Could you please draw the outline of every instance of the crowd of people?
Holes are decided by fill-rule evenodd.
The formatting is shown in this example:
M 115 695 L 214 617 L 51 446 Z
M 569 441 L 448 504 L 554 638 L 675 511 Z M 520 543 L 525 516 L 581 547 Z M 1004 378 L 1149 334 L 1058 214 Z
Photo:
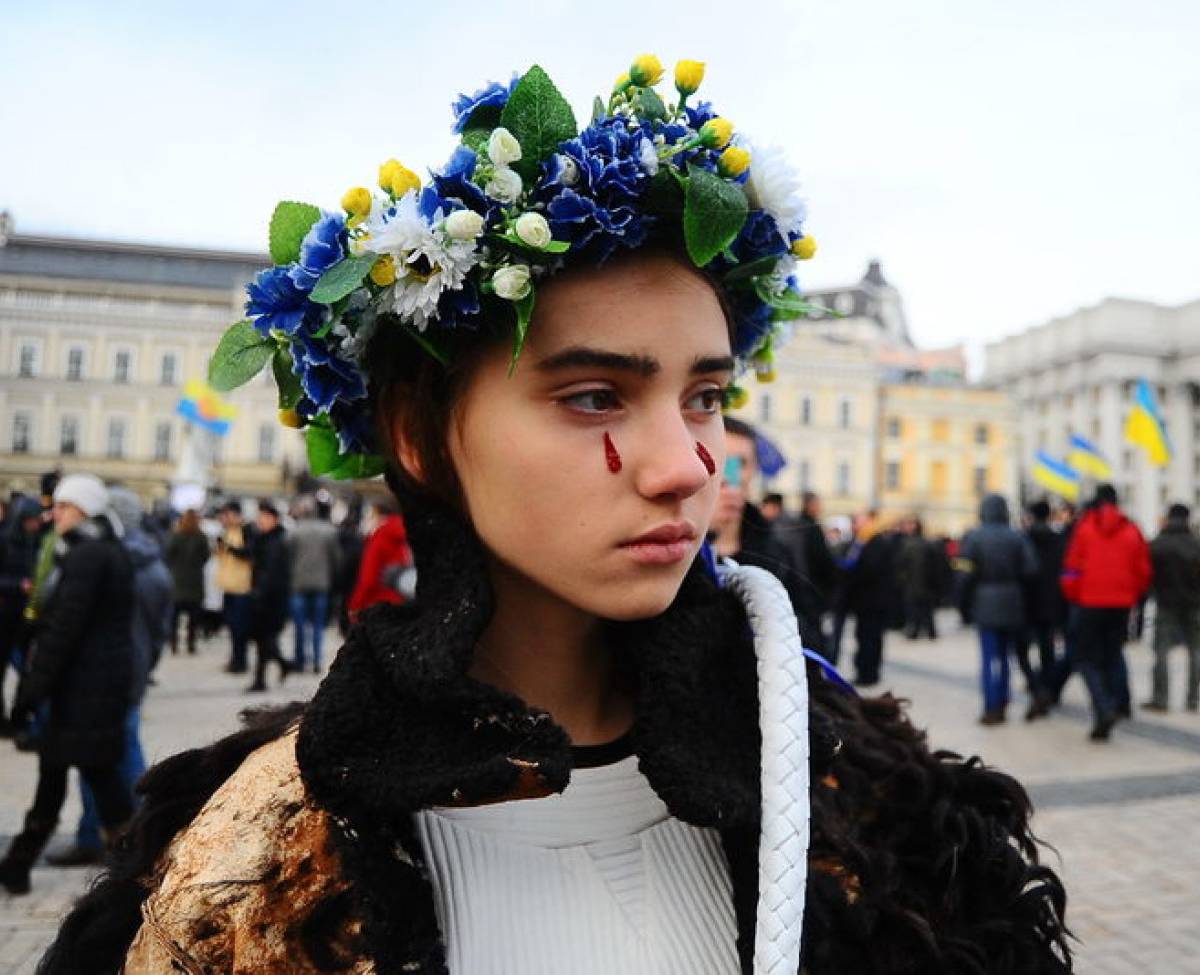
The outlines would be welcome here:
M 53 865 L 70 866 L 101 862 L 108 839 L 128 820 L 134 809 L 133 785 L 146 769 L 139 736 L 140 706 L 164 652 L 197 654 L 203 641 L 224 626 L 231 650 L 223 668 L 231 675 L 253 673 L 247 692 L 264 692 L 272 668 L 281 682 L 295 671 L 322 672 L 325 629 L 336 621 L 344 632 L 359 610 L 378 602 L 400 602 L 413 591 L 412 561 L 402 520 L 392 499 L 346 505 L 338 527 L 331 522 L 332 498 L 325 492 L 297 497 L 286 512 L 269 499 L 253 501 L 253 520 L 248 522 L 242 501 L 228 498 L 208 511 L 186 510 L 170 521 L 146 512 L 136 493 L 85 474 L 46 478 L 41 496 L 13 492 L 0 510 L 0 733 L 39 758 L 37 789 L 22 829 L 0 862 L 0 885 L 16 895 L 30 890 L 30 870 L 57 827 L 71 768 L 79 770 L 84 810 L 72 845 L 47 857 Z M 294 623 L 294 643 L 288 656 L 279 643 L 288 620 Z M 4 694 L 10 671 L 16 676 L 15 692 Z

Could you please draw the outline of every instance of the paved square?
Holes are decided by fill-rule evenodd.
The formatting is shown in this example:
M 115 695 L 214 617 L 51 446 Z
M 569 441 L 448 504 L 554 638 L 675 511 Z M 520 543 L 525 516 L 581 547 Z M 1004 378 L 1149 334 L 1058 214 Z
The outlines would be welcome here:
M 1079 940 L 1076 971 L 1084 975 L 1186 975 L 1200 970 L 1200 716 L 1177 711 L 1120 724 L 1108 745 L 1087 741 L 1089 722 L 1082 685 L 1076 678 L 1068 686 L 1063 705 L 1051 718 L 1029 725 L 1020 720 L 1026 699 L 1016 674 L 1013 712 L 1007 725 L 987 729 L 976 724 L 982 701 L 977 685 L 978 650 L 973 632 L 960 630 L 951 614 L 943 614 L 941 640 L 914 642 L 890 633 L 885 651 L 884 684 L 912 702 L 912 720 L 928 730 L 932 744 L 982 758 L 1020 777 L 1037 803 L 1036 829 L 1049 846 L 1046 857 L 1063 871 L 1069 893 L 1068 920 Z M 221 673 L 227 645 L 219 639 L 202 647 L 199 656 L 166 657 L 144 708 L 143 738 L 150 761 L 208 741 L 236 728 L 236 713 L 248 704 L 305 699 L 319 680 L 310 674 L 290 677 L 284 687 L 252 698 L 242 692 L 247 679 Z M 0 899 L 0 973 L 31 975 L 63 912 L 93 875 L 86 869 L 56 869 L 43 865 L 34 871 L 32 896 Z M 35 759 L 0 741 L 0 843 L 18 829 L 35 781 Z M 1146 698 L 1151 655 L 1142 645 L 1127 649 L 1137 702 Z M 68 842 L 79 809 L 72 795 L 54 845 Z M 1173 661 L 1173 693 L 1182 697 L 1183 654 Z

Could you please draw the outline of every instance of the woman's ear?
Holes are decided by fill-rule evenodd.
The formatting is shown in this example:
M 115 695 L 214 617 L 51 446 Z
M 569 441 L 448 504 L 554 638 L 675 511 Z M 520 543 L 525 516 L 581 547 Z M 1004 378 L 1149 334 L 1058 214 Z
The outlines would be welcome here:
M 426 474 L 420 451 L 416 445 L 412 420 L 412 397 L 400 389 L 396 389 L 391 397 L 391 408 L 385 413 L 385 432 L 395 458 L 407 476 L 415 482 L 424 483 Z

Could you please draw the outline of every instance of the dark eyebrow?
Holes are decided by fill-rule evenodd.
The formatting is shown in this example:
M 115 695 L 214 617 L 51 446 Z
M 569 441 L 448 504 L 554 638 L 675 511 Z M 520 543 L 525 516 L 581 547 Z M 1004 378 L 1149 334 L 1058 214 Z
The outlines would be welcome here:
M 659 362 L 654 357 L 619 353 L 582 346 L 574 346 L 540 360 L 537 364 L 537 368 L 542 371 L 550 371 L 576 367 L 585 367 L 609 369 L 634 373 L 644 377 L 652 376 L 662 369 Z
M 733 356 L 721 356 L 699 357 L 694 361 L 690 370 L 692 374 L 703 374 L 717 372 L 730 372 L 734 371 L 736 364 Z

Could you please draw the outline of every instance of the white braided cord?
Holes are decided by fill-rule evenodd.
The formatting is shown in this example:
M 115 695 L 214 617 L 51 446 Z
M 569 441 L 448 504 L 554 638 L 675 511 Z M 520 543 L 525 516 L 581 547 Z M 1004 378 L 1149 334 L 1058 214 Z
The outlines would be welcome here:
M 724 582 L 742 601 L 753 631 L 757 666 L 762 747 L 761 789 L 762 813 L 759 851 L 759 885 L 753 970 L 756 975 L 796 975 L 799 969 L 800 943 L 804 911 L 810 826 L 808 708 L 808 692 L 803 648 L 791 603 L 783 585 L 766 570 L 727 561 L 722 565 Z

